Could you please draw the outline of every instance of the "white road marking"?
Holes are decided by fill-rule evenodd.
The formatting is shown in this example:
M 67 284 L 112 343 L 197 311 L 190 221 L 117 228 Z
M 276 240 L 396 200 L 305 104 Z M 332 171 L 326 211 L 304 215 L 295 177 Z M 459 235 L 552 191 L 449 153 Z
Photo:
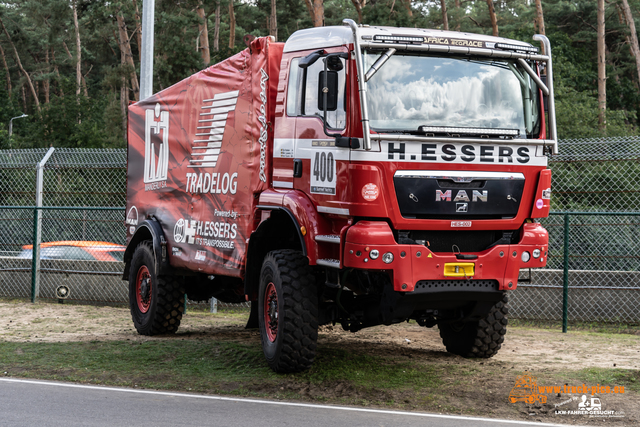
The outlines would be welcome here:
M 243 403 L 253 403 L 273 405 L 338 410 L 344 411 L 374 413 L 392 415 L 414 416 L 419 417 L 447 419 L 469 421 L 489 422 L 494 423 L 498 422 L 502 423 L 518 425 L 554 427 L 567 427 L 567 424 L 562 424 L 542 423 L 533 421 L 523 421 L 487 418 L 413 412 L 374 409 L 338 406 L 264 400 L 205 395 L 148 390 L 95 386 L 67 383 L 62 383 L 34 380 L 29 380 L 10 378 L 0 378 L 0 381 L 18 383 L 85 389 L 91 390 L 108 391 L 176 397 L 195 398 L 200 399 L 224 401 Z

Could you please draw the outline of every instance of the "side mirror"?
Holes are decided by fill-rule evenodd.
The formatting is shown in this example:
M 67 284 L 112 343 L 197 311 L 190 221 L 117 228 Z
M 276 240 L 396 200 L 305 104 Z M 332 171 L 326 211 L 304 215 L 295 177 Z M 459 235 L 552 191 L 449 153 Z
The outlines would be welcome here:
M 338 104 L 338 71 L 322 71 L 319 73 L 318 84 L 318 110 L 325 110 L 324 100 L 326 95 L 326 111 L 336 111 Z M 325 85 L 325 79 L 326 81 L 326 88 Z
M 299 67 L 305 69 L 307 68 L 316 62 L 321 56 L 324 52 L 324 50 L 320 50 L 313 52 L 308 55 L 300 60 L 299 63 Z

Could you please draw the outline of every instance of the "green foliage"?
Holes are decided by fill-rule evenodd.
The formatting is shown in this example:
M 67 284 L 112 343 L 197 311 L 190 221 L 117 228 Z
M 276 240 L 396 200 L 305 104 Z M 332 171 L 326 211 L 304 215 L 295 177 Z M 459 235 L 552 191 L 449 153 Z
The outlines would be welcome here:
M 79 147 L 124 147 L 125 124 L 123 106 L 134 100 L 130 76 L 139 77 L 139 23 L 142 1 L 78 0 L 77 5 L 82 53 L 83 80 L 80 96 L 76 96 L 76 43 L 71 9 L 68 3 L 55 0 L 10 0 L 0 4 L 0 14 L 24 66 L 36 87 L 42 110 L 39 115 L 25 77 L 21 73 L 6 34 L 0 34 L 0 43 L 4 50 L 12 88 L 9 94 L 4 66 L 0 63 L 0 122 L 7 131 L 10 118 L 25 113 L 30 117 L 16 121 L 12 140 L 0 130 L 0 147 L 45 147 L 49 145 Z M 543 2 L 546 29 L 553 48 L 558 134 L 562 138 L 628 135 L 637 133 L 640 96 L 637 68 L 627 43 L 628 28 L 619 18 L 615 3 L 607 3 L 607 128 L 603 133 L 598 126 L 596 38 L 596 4 L 591 1 L 548 0 Z M 204 65 L 197 49 L 200 19 L 197 14 L 197 6 L 202 3 L 208 28 L 212 64 L 221 61 L 245 48 L 244 35 L 264 36 L 269 34 L 268 20 L 271 10 L 271 0 L 235 1 L 236 33 L 231 48 L 228 1 L 208 0 L 185 0 L 180 2 L 156 1 L 154 91 L 166 88 L 202 69 Z M 407 0 L 370 0 L 363 10 L 364 24 L 442 29 L 443 23 L 440 2 L 411 2 Z M 535 32 L 535 4 L 520 0 L 508 0 L 495 3 L 500 36 L 529 41 Z M 488 34 L 492 31 L 486 2 L 463 2 L 461 9 L 451 0 L 447 0 L 449 27 L 463 31 Z M 303 0 L 277 0 L 278 39 L 283 42 L 296 30 L 311 27 L 311 18 Z M 341 25 L 343 18 L 359 19 L 351 0 L 324 0 L 325 25 Z M 116 18 L 120 13 L 124 20 L 135 67 L 123 64 L 118 37 Z M 216 4 L 220 6 L 219 51 L 213 49 Z M 640 1 L 630 0 L 634 16 L 640 9 Z M 48 103 L 44 94 L 49 87 Z

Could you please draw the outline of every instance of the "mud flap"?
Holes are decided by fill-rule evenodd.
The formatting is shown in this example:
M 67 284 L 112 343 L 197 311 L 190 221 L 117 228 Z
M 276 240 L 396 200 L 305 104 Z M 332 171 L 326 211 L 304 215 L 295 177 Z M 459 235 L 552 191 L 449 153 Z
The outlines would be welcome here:
M 258 329 L 259 327 L 258 314 L 258 301 L 251 301 L 250 315 L 246 325 L 244 329 Z

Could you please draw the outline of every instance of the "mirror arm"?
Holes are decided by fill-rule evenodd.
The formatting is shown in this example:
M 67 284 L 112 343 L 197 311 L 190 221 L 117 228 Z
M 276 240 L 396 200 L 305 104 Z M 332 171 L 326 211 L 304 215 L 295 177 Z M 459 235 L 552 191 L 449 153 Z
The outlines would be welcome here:
M 524 59 L 518 57 L 518 62 L 523 68 L 530 76 L 535 82 L 542 91 L 545 96 L 549 96 L 549 89 L 542 81 L 538 76 L 536 72 L 530 67 Z

